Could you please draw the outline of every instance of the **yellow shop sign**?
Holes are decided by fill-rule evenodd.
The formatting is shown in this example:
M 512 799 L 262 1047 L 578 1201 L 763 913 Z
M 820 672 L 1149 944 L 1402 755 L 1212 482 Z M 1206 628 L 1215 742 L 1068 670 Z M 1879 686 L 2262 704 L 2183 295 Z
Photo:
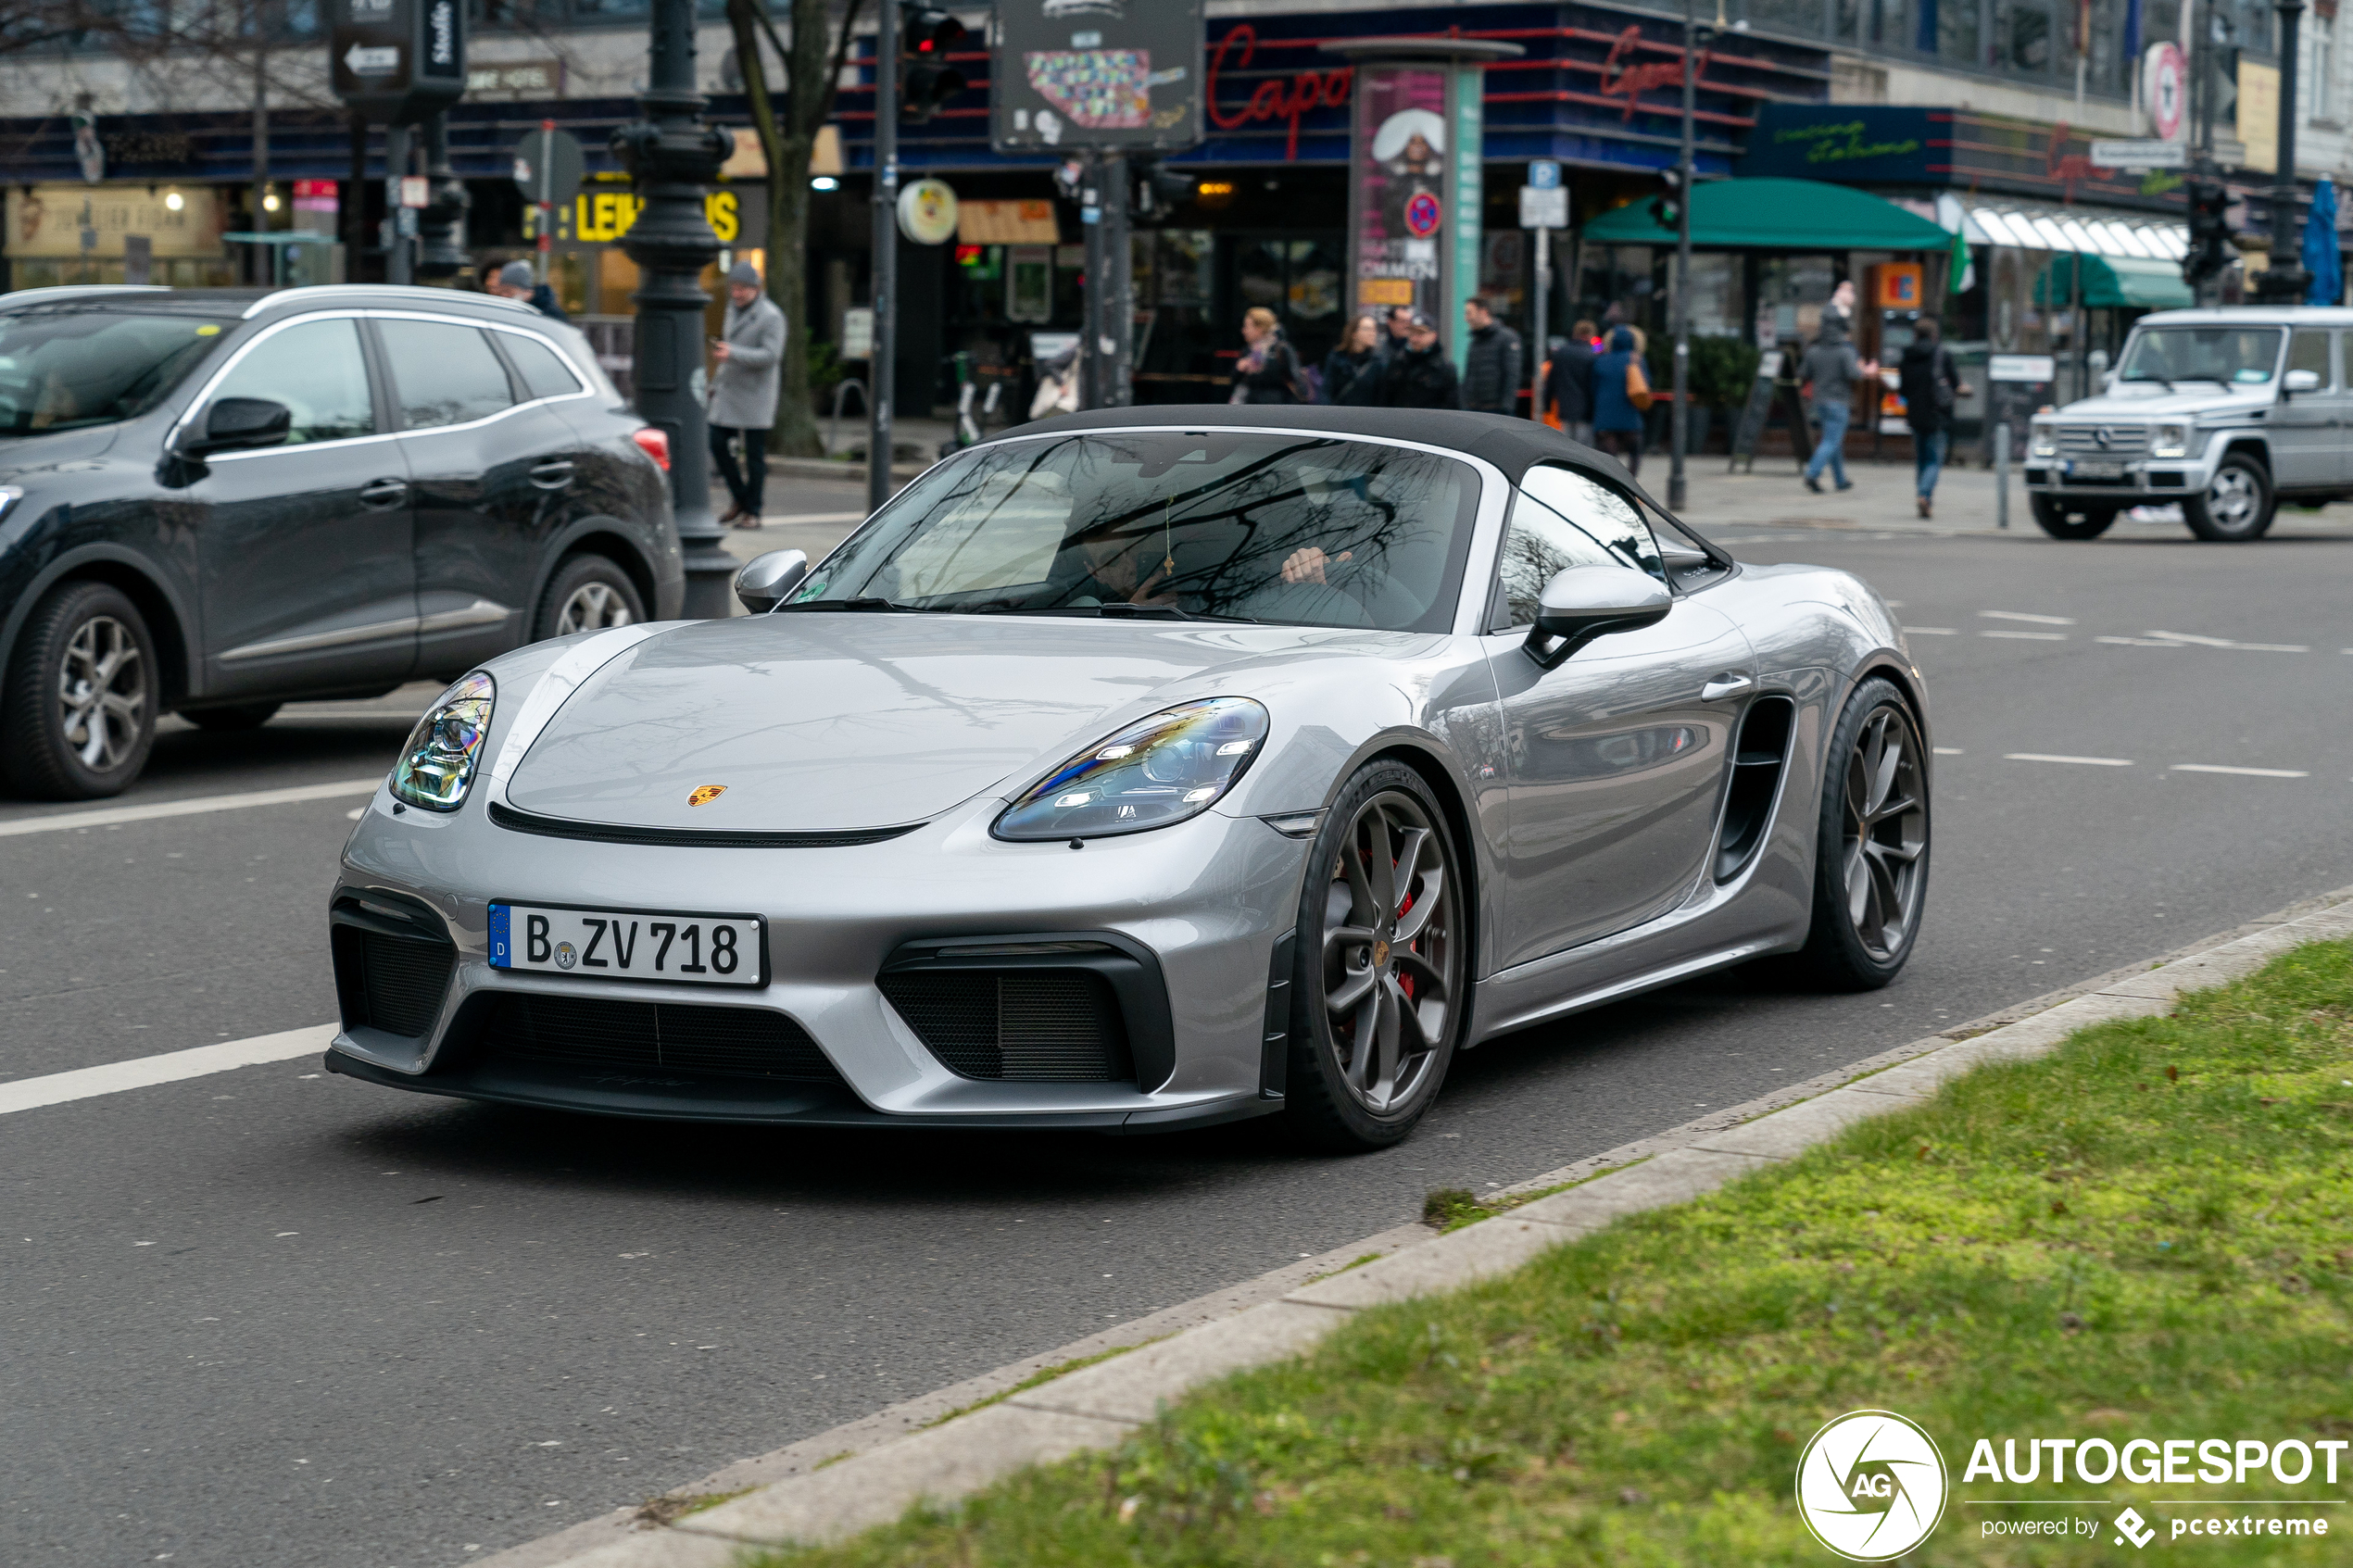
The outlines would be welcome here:
M 626 189 L 602 190 L 582 190 L 567 210 L 559 209 L 556 238 L 592 244 L 613 243 L 623 238 L 634 224 L 644 202 Z M 740 238 L 739 192 L 723 189 L 708 193 L 705 199 L 706 217 L 721 245 L 733 245 Z M 525 207 L 527 234 L 536 209 Z

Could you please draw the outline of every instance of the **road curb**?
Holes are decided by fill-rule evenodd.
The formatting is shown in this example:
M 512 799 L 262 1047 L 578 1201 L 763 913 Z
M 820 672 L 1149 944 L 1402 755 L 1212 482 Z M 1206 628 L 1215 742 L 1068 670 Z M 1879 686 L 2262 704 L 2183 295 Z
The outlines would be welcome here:
M 2091 1023 L 2165 1013 L 2178 995 L 2237 979 L 2299 944 L 2353 936 L 2353 887 L 2347 887 L 2145 962 L 2035 999 L 1502 1190 L 1511 1196 L 1579 1184 L 1443 1236 L 1405 1225 L 899 1406 L 723 1471 L 672 1496 L 748 1494 L 660 1526 L 625 1509 L 484 1561 L 476 1568 L 731 1568 L 746 1549 L 834 1540 L 894 1519 L 919 1500 L 944 1501 L 979 1488 L 1021 1467 L 1115 1446 L 1190 1389 L 1232 1373 L 1302 1353 L 1365 1308 L 1460 1287 L 1505 1272 L 1627 1216 L 1692 1199 L 1741 1175 L 1782 1163 L 1860 1121 L 1925 1099 L 1948 1079 L 1991 1062 L 2034 1060 Z M 1126 1352 L 1024 1390 L 1014 1386 L 1041 1369 L 1124 1346 Z M 983 1399 L 987 1407 L 927 1424 Z

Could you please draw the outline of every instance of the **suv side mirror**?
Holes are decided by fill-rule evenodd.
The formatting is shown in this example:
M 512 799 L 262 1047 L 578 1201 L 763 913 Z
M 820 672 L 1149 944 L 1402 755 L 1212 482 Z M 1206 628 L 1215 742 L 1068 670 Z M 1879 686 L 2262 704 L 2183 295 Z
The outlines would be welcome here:
M 1553 669 L 1597 637 L 1655 624 L 1670 611 L 1674 598 L 1667 587 L 1646 573 L 1629 567 L 1592 565 L 1568 568 L 1553 576 L 1541 592 L 1535 626 L 1531 627 L 1527 646 L 1529 655 L 1544 669 Z
M 2287 370 L 2284 383 L 2284 392 L 2288 395 L 2315 393 L 2321 388 L 2321 378 L 2317 372 L 2304 368 Z
M 200 428 L 193 425 L 183 431 L 174 448 L 180 457 L 195 458 L 218 451 L 263 447 L 283 444 L 291 431 L 291 411 L 285 405 L 272 400 L 233 396 L 217 399 L 208 408 Z
M 736 596 L 749 614 L 764 614 L 775 608 L 804 581 L 810 569 L 803 551 L 788 549 L 764 553 L 746 564 L 736 574 L 733 583 Z

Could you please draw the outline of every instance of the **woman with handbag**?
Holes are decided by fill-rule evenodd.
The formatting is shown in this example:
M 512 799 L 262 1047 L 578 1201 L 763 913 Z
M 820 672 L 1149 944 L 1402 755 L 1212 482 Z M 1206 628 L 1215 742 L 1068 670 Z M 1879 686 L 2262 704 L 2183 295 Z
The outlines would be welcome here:
M 1235 365 L 1230 404 L 1297 404 L 1314 401 L 1304 391 L 1298 357 L 1284 337 L 1274 311 L 1265 307 L 1254 307 L 1245 313 L 1240 330 L 1247 348 Z
M 1618 458 L 1631 474 L 1638 474 L 1644 428 L 1643 415 L 1654 401 L 1632 330 L 1621 324 L 1611 332 L 1607 352 L 1593 363 L 1593 421 L 1596 445 Z

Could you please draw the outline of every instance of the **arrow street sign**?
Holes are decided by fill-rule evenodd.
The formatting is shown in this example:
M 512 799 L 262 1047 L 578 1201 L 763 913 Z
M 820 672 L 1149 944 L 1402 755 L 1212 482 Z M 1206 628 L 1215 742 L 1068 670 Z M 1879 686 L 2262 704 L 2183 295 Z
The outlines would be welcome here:
M 355 75 L 388 74 L 398 70 L 400 64 L 400 49 L 396 45 L 366 47 L 355 43 L 344 56 L 344 64 Z
M 330 83 L 336 95 L 369 119 L 390 125 L 417 124 L 462 94 L 466 85 L 464 0 L 327 0 L 331 24 L 327 44 Z
M 2182 142 L 2157 140 L 2093 141 L 2090 151 L 2091 162 L 2096 167 L 2125 169 L 2171 169 L 2188 167 L 2189 160 L 2186 147 Z

